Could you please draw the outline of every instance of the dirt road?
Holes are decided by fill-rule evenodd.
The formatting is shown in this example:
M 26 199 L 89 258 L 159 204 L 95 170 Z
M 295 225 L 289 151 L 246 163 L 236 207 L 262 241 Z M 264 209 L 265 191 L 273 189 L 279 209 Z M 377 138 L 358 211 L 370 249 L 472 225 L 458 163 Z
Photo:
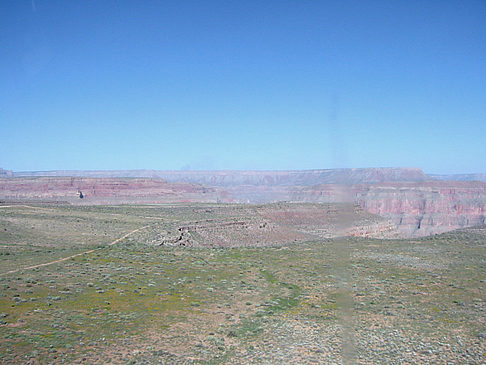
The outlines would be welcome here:
M 15 273 L 20 271 L 33 269 L 58 263 L 80 256 L 91 253 L 96 251 L 101 250 L 106 247 L 111 246 L 119 242 L 133 234 L 141 230 L 148 228 L 148 225 L 134 230 L 115 240 L 111 242 L 106 246 L 93 249 L 89 250 L 73 255 L 45 263 L 24 267 L 8 271 L 4 273 L 0 273 L 0 276 L 4 276 L 6 275 Z

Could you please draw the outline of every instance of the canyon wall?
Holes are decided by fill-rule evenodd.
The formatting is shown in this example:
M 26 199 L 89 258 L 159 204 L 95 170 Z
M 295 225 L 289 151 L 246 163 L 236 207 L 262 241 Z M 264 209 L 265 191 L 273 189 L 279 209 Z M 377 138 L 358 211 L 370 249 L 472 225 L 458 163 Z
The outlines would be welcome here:
M 104 204 L 139 203 L 148 202 L 153 203 L 176 202 L 215 202 L 219 200 L 232 200 L 223 192 L 217 192 L 214 188 L 188 183 L 169 183 L 161 179 L 98 178 L 60 177 L 44 177 L 34 178 L 0 178 L 0 200 L 11 201 L 64 201 L 73 204 Z
M 295 187 L 290 195 L 292 201 L 319 202 L 353 202 L 369 212 L 387 218 L 393 222 L 404 235 L 408 237 L 429 235 L 486 223 L 486 183 L 480 182 L 454 181 L 425 181 L 423 182 L 384 182 L 375 184 L 337 185 L 331 185 L 325 184 L 308 187 Z
M 423 236 L 486 223 L 486 183 L 479 182 L 437 181 L 435 182 L 411 183 L 384 183 L 366 186 L 361 186 L 360 190 L 356 195 L 356 202 L 367 211 L 391 219 L 406 236 Z

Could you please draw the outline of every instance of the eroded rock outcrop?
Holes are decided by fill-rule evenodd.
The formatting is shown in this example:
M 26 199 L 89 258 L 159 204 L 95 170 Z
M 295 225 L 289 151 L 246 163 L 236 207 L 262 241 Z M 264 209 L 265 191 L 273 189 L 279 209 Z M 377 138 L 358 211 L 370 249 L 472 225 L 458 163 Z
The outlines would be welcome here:
M 172 223 L 162 222 L 157 226 L 149 228 L 154 231 L 148 236 L 156 238 L 146 242 L 152 245 L 210 247 L 270 246 L 324 239 L 342 236 L 351 236 L 388 238 L 401 236 L 395 226 L 388 220 L 365 211 L 361 207 L 350 204 L 326 204 L 284 203 L 280 203 L 260 205 L 222 204 L 210 208 L 210 212 L 194 209 L 190 214 L 197 219 L 185 222 Z

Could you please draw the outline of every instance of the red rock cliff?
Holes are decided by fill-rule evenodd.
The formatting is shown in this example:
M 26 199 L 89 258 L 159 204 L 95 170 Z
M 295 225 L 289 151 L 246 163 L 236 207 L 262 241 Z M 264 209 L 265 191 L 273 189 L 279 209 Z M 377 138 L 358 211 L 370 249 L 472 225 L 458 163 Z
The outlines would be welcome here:
M 208 201 L 215 201 L 219 198 L 216 189 L 188 183 L 169 183 L 161 179 L 100 178 L 58 177 L 43 177 L 41 178 L 0 178 L 0 199 L 9 200 L 64 200 L 72 203 L 137 202 Z M 81 200 L 79 192 L 84 195 Z

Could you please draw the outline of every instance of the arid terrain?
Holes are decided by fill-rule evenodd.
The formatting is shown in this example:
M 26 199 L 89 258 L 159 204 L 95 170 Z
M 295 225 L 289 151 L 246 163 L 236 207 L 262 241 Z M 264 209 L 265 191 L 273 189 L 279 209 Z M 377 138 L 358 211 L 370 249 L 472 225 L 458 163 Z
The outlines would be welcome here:
M 8 364 L 81 363 L 145 364 L 160 363 L 190 364 L 361 363 L 462 363 L 477 364 L 486 362 L 486 227 L 480 226 L 417 239 L 398 239 L 396 225 L 353 204 L 317 203 L 278 203 L 261 205 L 202 203 L 180 203 L 157 205 L 74 205 L 45 203 L 35 205 L 13 204 L 0 206 L 0 286 L 0 362 Z
M 82 363 L 147 364 L 159 363 L 192 364 L 358 363 L 363 364 L 446 363 L 477 364 L 486 362 L 486 183 L 478 181 L 455 181 L 435 179 L 416 169 L 342 169 L 274 172 L 166 172 L 142 170 L 123 172 L 79 172 L 66 177 L 62 171 L 38 175 L 0 170 L 0 362 L 8 364 Z
M 486 0 L 464 1 L 72 1 L 0 0 L 0 132 L 0 365 L 116 364 L 125 365 L 223 365 L 486 364 Z

